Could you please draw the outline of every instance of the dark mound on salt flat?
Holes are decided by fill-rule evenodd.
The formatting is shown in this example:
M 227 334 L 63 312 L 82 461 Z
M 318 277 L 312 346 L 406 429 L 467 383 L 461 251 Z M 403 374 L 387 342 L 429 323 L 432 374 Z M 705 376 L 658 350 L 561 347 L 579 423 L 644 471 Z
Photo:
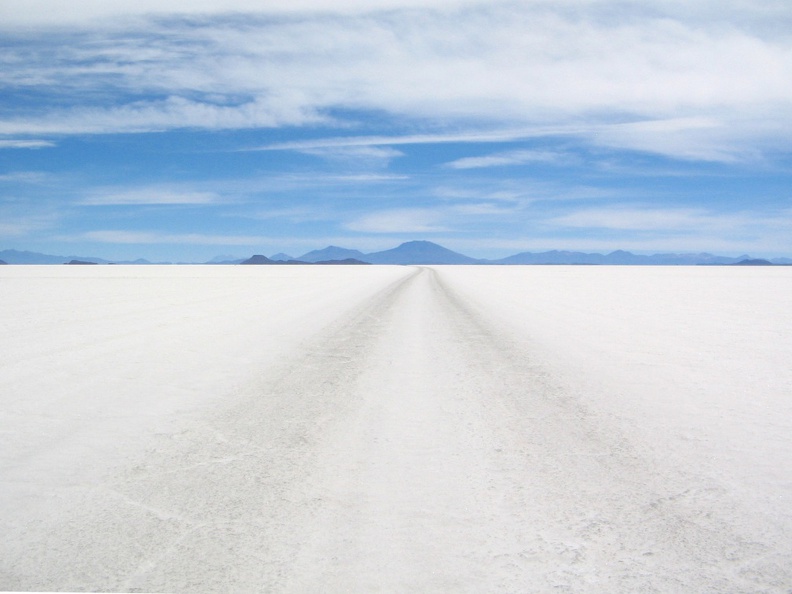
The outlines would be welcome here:
M 771 266 L 774 264 L 766 259 L 746 259 L 735 263 L 732 265 L 741 266 Z
M 263 255 L 254 255 L 248 259 L 241 262 L 242 265 L 253 265 L 274 264 L 275 262 Z
M 313 263 L 319 265 L 370 265 L 370 263 L 354 258 L 347 258 L 346 259 L 336 260 L 332 260 L 320 261 Z

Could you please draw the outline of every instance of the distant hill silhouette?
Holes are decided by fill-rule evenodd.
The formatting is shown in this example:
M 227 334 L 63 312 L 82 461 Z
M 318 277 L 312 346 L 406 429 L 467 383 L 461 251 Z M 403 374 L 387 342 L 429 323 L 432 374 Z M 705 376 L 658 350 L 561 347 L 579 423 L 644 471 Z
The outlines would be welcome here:
M 505 265 L 557 264 L 620 265 L 728 265 L 756 260 L 747 254 L 736 257 L 717 256 L 707 253 L 665 253 L 649 255 L 638 255 L 621 249 L 605 254 L 554 250 L 542 252 L 524 252 L 498 259 L 476 259 L 451 250 L 430 241 L 412 241 L 403 243 L 395 248 L 366 254 L 357 250 L 332 246 L 306 253 L 298 259 L 291 258 L 288 254 L 280 253 L 270 258 L 258 254 L 250 258 L 225 260 L 233 256 L 217 256 L 206 264 L 293 264 L 322 263 L 345 263 L 348 259 L 360 263 L 410 265 L 482 264 Z M 75 260 L 93 263 L 108 264 L 113 263 L 102 258 L 78 256 L 60 256 L 12 250 L 0 250 L 0 260 L 9 264 L 63 264 Z M 792 265 L 792 258 L 780 258 L 763 260 L 773 265 Z M 118 261 L 117 264 L 152 264 L 147 260 L 139 259 L 131 261 Z M 170 262 L 157 262 L 164 265 Z M 761 265 L 757 263 L 743 265 Z
M 639 255 L 623 250 L 619 250 L 605 254 L 554 250 L 546 252 L 535 253 L 527 252 L 521 253 L 501 259 L 487 261 L 492 264 L 585 264 L 612 265 L 673 265 L 732 264 L 749 256 L 741 256 L 737 258 L 715 256 L 707 253 L 687 254 L 668 254 Z
M 366 262 L 353 258 L 347 258 L 342 260 L 331 260 L 314 262 L 313 264 L 320 265 L 370 265 L 370 263 Z
M 335 261 L 349 259 L 357 259 L 363 261 L 367 261 L 365 255 L 361 252 L 357 250 L 343 248 L 335 246 L 329 246 L 323 249 L 310 251 L 296 259 L 300 261 L 315 263 L 322 261 Z
M 108 261 L 98 258 L 83 256 L 63 256 L 51 255 L 27 251 L 19 251 L 11 249 L 0 251 L 0 257 L 6 262 L 12 264 L 63 264 L 73 260 L 89 261 L 96 263 L 108 263 Z
M 326 260 L 311 262 L 296 260 L 280 261 L 282 260 L 273 260 L 262 255 L 255 255 L 250 258 L 241 262 L 244 265 L 364 265 L 370 263 L 352 258 L 348 258 L 339 260 Z
M 516 264 L 600 264 L 604 263 L 604 256 L 600 254 L 589 254 L 577 252 L 563 251 L 555 250 L 551 251 L 539 253 L 524 252 L 500 259 L 487 261 L 491 264 L 511 265 Z
M 244 260 L 239 264 L 272 264 L 276 263 L 265 256 L 260 255 L 262 254 L 257 254 L 254 256 L 252 256 L 246 260 Z
M 68 262 L 64 263 L 67 265 L 96 265 L 97 263 L 98 262 L 87 261 L 75 259 L 73 259 Z
M 241 262 L 242 265 L 258 265 L 275 264 L 275 262 L 263 255 L 253 255 L 253 256 Z
M 7 265 L 7 262 L 6 262 L 2 260 L 0 260 L 0 265 Z
M 766 259 L 746 259 L 735 263 L 732 265 L 741 266 L 771 266 L 774 264 Z
M 366 254 L 363 259 L 374 264 L 400 264 L 404 265 L 419 264 L 429 265 L 436 264 L 475 264 L 481 261 L 448 249 L 435 243 L 427 241 L 411 241 L 403 243 L 394 249 Z
M 204 263 L 207 264 L 239 264 L 243 262 L 246 258 L 241 258 L 231 255 L 219 255 Z

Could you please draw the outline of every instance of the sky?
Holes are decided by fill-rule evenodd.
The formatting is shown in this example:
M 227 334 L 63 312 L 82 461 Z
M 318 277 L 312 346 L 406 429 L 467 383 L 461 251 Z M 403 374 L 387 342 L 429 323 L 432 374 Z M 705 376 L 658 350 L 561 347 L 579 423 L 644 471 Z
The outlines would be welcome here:
M 431 240 L 474 257 L 497 258 L 520 252 L 560 249 L 594 252 L 702 252 L 759 257 L 792 256 L 792 4 L 786 0 L 551 0 L 97 0 L 0 0 L 0 248 L 121 259 L 204 261 L 219 255 L 240 256 L 285 252 L 293 256 L 330 245 L 376 252 L 415 239 Z

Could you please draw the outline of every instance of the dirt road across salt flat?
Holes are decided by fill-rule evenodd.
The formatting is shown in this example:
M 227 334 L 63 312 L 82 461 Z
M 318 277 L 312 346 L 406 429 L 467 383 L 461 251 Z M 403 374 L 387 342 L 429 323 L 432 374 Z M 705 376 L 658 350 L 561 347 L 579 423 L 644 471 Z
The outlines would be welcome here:
M 541 364 L 530 348 L 488 321 L 459 296 L 437 270 L 417 267 L 310 340 L 300 355 L 280 363 L 174 433 L 162 433 L 147 444 L 147 452 L 93 484 L 64 489 L 55 497 L 51 513 L 23 519 L 23 528 L 1 545 L 0 587 L 7 590 L 86 590 L 159 592 L 788 592 L 792 587 L 790 536 L 752 512 L 724 483 L 668 460 L 614 417 L 581 398 Z

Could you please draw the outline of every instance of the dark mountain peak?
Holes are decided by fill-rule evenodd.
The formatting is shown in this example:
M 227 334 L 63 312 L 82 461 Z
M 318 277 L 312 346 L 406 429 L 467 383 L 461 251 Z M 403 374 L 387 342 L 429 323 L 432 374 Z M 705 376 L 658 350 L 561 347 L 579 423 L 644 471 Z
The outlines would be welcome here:
M 404 242 L 394 249 L 405 248 L 427 248 L 434 247 L 434 248 L 447 249 L 438 244 L 427 240 L 413 240 Z
M 246 265 L 255 265 L 270 264 L 275 263 L 264 255 L 255 255 L 250 258 L 241 262 L 241 264 Z
M 740 266 L 771 266 L 774 264 L 768 260 L 764 259 L 755 259 L 747 258 L 749 259 L 744 259 L 737 262 L 732 265 Z
M 365 254 L 357 250 L 349 249 L 331 245 L 320 250 L 313 250 L 299 257 L 298 260 L 313 263 L 322 261 L 337 260 L 343 260 L 351 258 L 365 260 Z
M 471 264 L 478 263 L 478 260 L 453 251 L 435 243 L 423 240 L 404 242 L 396 248 L 379 252 L 371 253 L 365 256 L 365 260 L 377 264 L 401 264 L 406 265 L 419 264 Z
M 318 261 L 313 264 L 320 265 L 368 265 L 371 263 L 352 258 L 348 258 L 341 260 L 336 260 Z
M 7 265 L 7 262 L 6 262 L 2 260 L 0 260 L 0 265 Z

